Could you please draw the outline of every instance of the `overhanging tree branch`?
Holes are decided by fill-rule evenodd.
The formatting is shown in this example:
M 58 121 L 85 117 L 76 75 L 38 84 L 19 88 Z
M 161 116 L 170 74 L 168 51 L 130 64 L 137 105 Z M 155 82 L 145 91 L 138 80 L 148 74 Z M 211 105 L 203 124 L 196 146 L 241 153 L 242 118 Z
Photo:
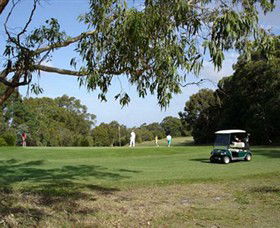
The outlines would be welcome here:
M 9 0 L 0 0 L 0 15 L 2 13 L 6 6 L 9 2 Z
M 48 66 L 44 65 L 35 65 L 32 67 L 36 70 L 43 71 L 51 73 L 56 73 L 66 75 L 81 77 L 89 75 L 89 73 L 87 72 L 79 71 L 75 71 L 53 67 Z M 119 70 L 107 70 L 109 69 L 103 70 L 97 70 L 97 72 L 101 74 L 112 75 L 120 75 L 126 73 L 136 74 L 140 75 L 146 70 L 150 69 L 150 67 L 147 67 L 147 68 L 139 70 L 131 71 L 132 70 L 128 68 Z
M 38 70 L 52 73 L 56 73 L 65 75 L 78 76 L 78 77 L 82 76 L 86 76 L 87 74 L 85 72 L 73 71 L 65 69 L 61 69 L 59 68 L 53 67 L 42 65 L 34 65 L 34 69 Z
M 18 86 L 15 85 L 18 84 L 21 77 L 21 74 L 15 74 L 11 82 L 10 81 L 11 85 L 12 86 L 7 86 L 6 90 L 4 92 L 0 97 L 0 103 L 1 105 L 11 96 Z
M 1 78 L 5 79 L 12 70 L 12 62 L 9 60 L 7 64 L 7 66 L 0 74 L 0 78 Z
M 9 87 L 11 87 L 15 88 L 20 86 L 27 85 L 31 82 L 32 78 L 33 77 L 28 77 L 29 74 L 27 72 L 23 74 L 24 73 L 20 73 L 18 72 L 16 73 L 15 73 L 11 81 L 8 80 L 4 77 L 0 77 L 0 82 Z M 20 82 L 19 81 L 22 76 L 23 75 L 24 75 L 23 78 L 24 80 Z
M 145 1 L 145 8 L 141 10 L 128 8 L 122 4 L 126 1 L 105 0 L 91 1 L 89 12 L 80 17 L 80 21 L 85 23 L 90 28 L 95 30 L 85 32 L 73 37 L 68 37 L 65 32 L 61 31 L 60 25 L 55 17 L 46 21 L 46 24 L 34 29 L 30 34 L 26 34 L 36 8 L 36 3 L 40 0 L 32 0 L 33 7 L 25 25 L 15 34 L 7 25 L 16 5 L 20 0 L 11 0 L 11 9 L 8 13 L 4 25 L 7 40 L 4 54 L 6 61 L 3 65 L 7 65 L 7 61 L 12 60 L 11 68 L 1 69 L 1 83 L 12 86 L 12 79 L 20 77 L 13 85 L 19 85 L 27 83 L 34 71 L 42 71 L 78 77 L 85 77 L 86 85 L 89 89 L 101 88 L 103 98 L 111 83 L 112 77 L 116 75 L 126 75 L 130 83 L 136 86 L 139 96 L 145 97 L 148 91 L 157 93 L 160 106 L 167 106 L 172 95 L 180 92 L 180 86 L 184 87 L 188 85 L 200 84 L 207 79 L 185 84 L 185 79 L 181 75 L 180 69 L 185 72 L 198 74 L 201 70 L 205 53 L 209 53 L 210 59 L 216 67 L 220 68 L 225 57 L 224 52 L 231 49 L 239 50 L 249 54 L 252 49 L 246 42 L 257 29 L 257 3 L 261 1 L 261 8 L 265 10 L 273 10 L 273 0 L 252 1 L 252 4 L 244 3 L 248 1 L 223 0 L 211 1 L 198 0 L 170 1 L 153 0 Z M 82 68 L 71 70 L 45 66 L 41 64 L 45 59 L 52 61 L 51 52 L 78 42 L 75 51 L 83 59 Z M 263 37 L 262 42 L 263 46 L 271 46 L 270 38 Z M 70 66 L 76 67 L 76 61 L 73 57 L 70 62 Z M 204 41 L 198 37 L 207 37 Z M 241 6 L 237 11 L 234 6 Z M 217 7 L 213 8 L 214 2 Z
M 7 87 L 5 91 L 1 97 L 0 95 L 0 103 L 1 105 L 13 94 L 16 89 L 16 87 Z
M 8 16 L 7 16 L 5 21 L 4 24 L 5 31 L 7 36 L 8 36 L 9 40 L 9 41 L 14 42 L 14 40 L 8 30 L 7 25 L 10 18 L 12 14 L 12 13 L 16 6 L 19 2 L 21 0 L 18 0 L 18 1 L 14 3 L 14 1 L 12 1 L 13 5 L 12 3 L 12 7 L 8 14 Z
M 199 81 L 195 82 L 194 82 L 183 84 L 180 83 L 180 86 L 185 87 L 192 85 L 197 85 L 198 86 L 202 84 L 203 82 L 207 81 L 213 84 L 214 85 L 216 85 L 212 80 L 205 78 L 201 79 Z
M 28 20 L 24 27 L 20 33 L 18 33 L 17 38 L 17 42 L 20 43 L 20 36 L 26 32 L 27 28 L 31 22 L 37 6 L 38 0 L 34 0 L 33 3 L 33 8 L 31 12 Z
M 91 31 L 83 33 L 75 37 L 67 39 L 66 41 L 62 42 L 58 42 L 47 46 L 42 48 L 40 48 L 34 51 L 33 52 L 34 55 L 38 55 L 42 53 L 56 48 L 60 48 L 68 46 L 71 44 L 76 42 L 88 36 L 90 36 L 96 33 L 95 29 L 94 31 Z

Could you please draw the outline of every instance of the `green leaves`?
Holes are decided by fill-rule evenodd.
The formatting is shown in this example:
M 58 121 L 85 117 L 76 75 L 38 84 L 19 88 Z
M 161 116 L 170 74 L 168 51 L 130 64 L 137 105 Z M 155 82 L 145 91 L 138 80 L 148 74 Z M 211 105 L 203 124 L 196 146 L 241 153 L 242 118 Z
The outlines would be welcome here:
M 70 61 L 70 66 L 73 66 L 76 70 L 77 65 L 76 58 L 72 58 Z
M 235 128 L 245 129 L 252 134 L 252 142 L 260 144 L 274 143 L 279 142 L 280 104 L 280 98 L 279 94 L 280 84 L 280 53 L 279 49 L 280 45 L 279 37 L 274 37 L 270 42 L 273 40 L 276 52 L 270 53 L 270 59 L 267 58 L 267 53 L 263 52 L 263 48 L 259 48 L 256 52 L 252 50 L 260 45 L 255 46 L 251 43 L 251 60 L 248 60 L 243 54 L 238 58 L 238 62 L 235 65 L 235 71 L 232 76 L 226 77 L 219 81 L 218 88 L 216 91 L 212 91 L 203 89 L 191 96 L 189 101 L 186 102 L 184 112 L 180 113 L 181 118 L 188 123 L 192 130 L 192 134 L 196 142 L 204 143 L 211 140 L 214 131 L 221 129 L 237 129 Z
M 85 23 L 96 27 L 98 35 L 83 40 L 79 45 L 78 50 L 85 61 L 89 70 L 94 69 L 98 72 L 98 82 L 94 83 L 89 79 L 88 88 L 100 87 L 102 91 L 101 99 L 103 100 L 106 92 L 105 88 L 110 85 L 110 76 L 123 74 L 127 75 L 130 83 L 135 85 L 140 97 L 145 97 L 148 91 L 157 94 L 158 102 L 161 107 L 167 106 L 173 94 L 180 93 L 180 83 L 185 82 L 187 73 L 199 74 L 204 62 L 205 54 L 209 53 L 211 60 L 216 68 L 220 71 L 224 57 L 224 51 L 231 49 L 237 49 L 246 53 L 251 52 L 245 45 L 252 34 L 257 32 L 257 11 L 255 7 L 257 0 L 248 5 L 243 1 L 239 10 L 234 9 L 241 2 L 237 1 L 228 2 L 216 1 L 217 8 L 212 8 L 213 1 L 202 1 L 196 2 L 180 0 L 173 1 L 156 0 L 152 1 L 145 1 L 145 8 L 140 10 L 126 8 L 122 1 L 91 1 L 92 11 L 86 14 L 83 19 Z M 120 100 L 120 103 L 126 103 L 127 99 L 118 94 L 114 97 Z M 265 10 L 269 8 L 268 2 L 264 1 L 260 3 Z
M 58 19 L 52 18 L 48 20 L 46 20 L 46 25 L 41 26 L 41 28 L 38 28 L 31 32 L 31 33 L 27 38 L 26 43 L 29 48 L 40 47 L 40 45 L 44 44 L 45 45 L 50 45 L 55 43 L 64 41 L 66 39 L 66 35 L 64 31 L 60 31 L 60 25 L 57 20 Z
M 127 105 L 130 101 L 130 98 L 128 94 L 126 93 L 124 93 L 120 98 L 120 104 L 123 106 Z
M 10 57 L 14 55 L 14 50 L 15 48 L 14 47 L 10 45 L 6 45 L 4 52 L 4 56 Z
M 23 131 L 28 132 L 27 143 L 31 146 L 82 146 L 82 141 L 87 138 L 90 142 L 90 132 L 95 122 L 95 116 L 87 112 L 87 108 L 83 105 L 75 98 L 64 95 L 64 96 L 53 99 L 49 98 L 32 98 L 21 100 L 14 108 L 11 117 L 6 121 L 11 123 L 9 125 L 18 131 Z
M 73 38 L 68 37 L 61 29 L 58 21 L 54 18 L 47 20 L 45 24 L 30 33 L 23 42 L 19 40 L 22 36 L 10 36 L 5 49 L 4 53 L 9 59 L 13 58 L 13 66 L 17 66 L 17 70 L 23 79 L 26 72 L 33 72 L 36 64 L 40 64 L 46 60 L 51 60 L 51 52 L 77 42 L 77 46 L 75 50 L 80 56 L 83 62 L 79 68 L 78 72 L 64 71 L 76 76 L 85 75 L 85 79 L 79 79 L 80 85 L 86 85 L 88 90 L 100 89 L 99 99 L 106 100 L 106 96 L 114 76 L 125 75 L 129 83 L 134 85 L 140 97 L 145 97 L 149 92 L 157 95 L 158 102 L 161 107 L 166 107 L 174 94 L 180 93 L 180 85 L 186 82 L 189 74 L 199 75 L 204 62 L 210 60 L 216 69 L 220 70 L 225 57 L 223 52 L 233 49 L 249 57 L 254 49 L 261 47 L 264 53 L 271 53 L 275 51 L 274 41 L 270 37 L 268 33 L 259 28 L 258 21 L 258 3 L 264 12 L 268 12 L 274 8 L 274 0 L 254 0 L 246 1 L 240 0 L 222 1 L 204 0 L 196 1 L 176 0 L 172 1 L 162 0 L 150 0 L 144 1 L 144 8 L 138 9 L 128 7 L 125 0 L 89 0 L 89 11 L 79 17 L 80 21 L 86 24 L 91 31 L 85 32 Z M 131 100 L 125 91 L 121 91 L 115 97 L 122 104 L 126 104 Z M 73 57 L 70 61 L 70 66 L 77 68 L 77 59 Z M 25 72 L 21 72 L 23 65 Z
M 43 91 L 43 87 L 42 89 L 38 84 L 31 84 L 31 92 L 32 92 L 37 95 L 41 94 L 42 92 L 43 94 L 44 89 Z
M 185 106 L 184 111 L 179 114 L 182 121 L 187 123 L 189 127 L 192 131 L 192 135 L 196 143 L 209 143 L 213 141 L 214 132 L 217 130 L 218 121 L 219 121 L 221 117 L 220 114 L 220 110 L 219 101 L 214 91 L 206 89 L 202 89 L 197 93 L 190 97 L 189 101 L 187 101 Z

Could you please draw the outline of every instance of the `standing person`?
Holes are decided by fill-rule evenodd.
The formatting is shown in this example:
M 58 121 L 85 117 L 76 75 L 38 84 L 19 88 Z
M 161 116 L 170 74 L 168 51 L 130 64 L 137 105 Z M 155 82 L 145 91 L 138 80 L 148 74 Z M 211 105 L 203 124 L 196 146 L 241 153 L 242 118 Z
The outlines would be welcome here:
M 26 140 L 27 136 L 25 132 L 23 132 L 21 136 L 22 138 L 22 146 L 25 147 L 26 145 Z
M 245 144 L 246 148 L 249 148 L 249 141 L 250 133 L 248 133 L 245 139 Z
M 135 143 L 136 135 L 134 131 L 132 131 L 131 134 L 130 139 L 130 143 L 129 147 L 135 147 Z
M 155 139 L 155 143 L 157 147 L 159 147 L 158 140 L 158 136 L 156 134 Z
M 168 133 L 166 140 L 167 138 L 168 147 L 170 147 L 172 139 L 171 135 L 169 134 Z

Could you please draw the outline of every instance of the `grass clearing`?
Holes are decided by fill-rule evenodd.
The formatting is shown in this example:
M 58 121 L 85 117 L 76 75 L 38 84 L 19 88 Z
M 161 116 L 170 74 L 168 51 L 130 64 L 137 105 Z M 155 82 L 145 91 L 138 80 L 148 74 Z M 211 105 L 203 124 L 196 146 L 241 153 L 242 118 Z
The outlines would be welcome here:
M 137 148 L 0 148 L 0 182 L 1 186 L 0 197 L 0 223 L 5 226 L 28 226 L 51 227 L 58 226 L 97 227 L 133 227 L 138 226 L 151 227 L 197 227 L 201 226 L 212 227 L 240 227 L 244 225 L 262 227 L 277 227 L 280 222 L 280 147 L 253 147 L 253 160 L 249 162 L 234 162 L 227 165 L 209 163 L 208 159 L 212 146 L 178 146 L 169 148 L 160 146 L 160 148 L 144 146 Z

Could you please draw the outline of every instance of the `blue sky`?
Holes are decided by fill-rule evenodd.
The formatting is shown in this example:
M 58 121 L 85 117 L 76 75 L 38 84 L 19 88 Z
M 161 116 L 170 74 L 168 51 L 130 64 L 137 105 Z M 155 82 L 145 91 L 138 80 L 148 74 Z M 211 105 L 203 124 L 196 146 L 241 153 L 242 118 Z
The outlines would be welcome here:
M 135 88 L 127 83 L 125 79 L 120 78 L 122 85 L 127 91 L 131 97 L 131 104 L 122 108 L 117 101 L 114 100 L 114 96 L 120 89 L 120 84 L 118 79 L 114 80 L 107 96 L 108 102 L 100 102 L 97 98 L 98 92 L 87 92 L 86 88 L 78 86 L 77 79 L 74 77 L 47 73 L 43 73 L 38 80 L 45 92 L 39 96 L 45 96 L 53 98 L 65 94 L 69 96 L 73 96 L 81 100 L 81 102 L 87 106 L 90 113 L 94 113 L 97 117 L 97 123 L 108 122 L 115 120 L 130 127 L 137 126 L 143 123 L 160 122 L 165 116 L 178 116 L 178 112 L 183 110 L 185 102 L 188 100 L 189 96 L 195 93 L 202 88 L 216 88 L 210 83 L 206 83 L 200 86 L 189 86 L 182 89 L 182 94 L 176 95 L 172 100 L 169 107 L 163 110 L 159 107 L 155 96 L 149 95 L 143 99 L 138 97 Z M 63 29 L 70 35 L 75 36 L 85 29 L 83 25 L 77 22 L 76 17 L 89 9 L 87 8 L 87 0 L 50 0 L 43 1 L 34 18 L 32 26 L 40 25 L 48 18 L 53 17 L 58 19 Z M 226 54 L 226 60 L 224 61 L 223 68 L 220 72 L 215 72 L 211 64 L 206 62 L 204 68 L 201 73 L 202 78 L 208 78 L 216 82 L 223 77 L 232 74 L 232 64 L 234 64 L 238 55 L 234 52 L 230 52 Z M 275 34 L 280 34 L 280 29 L 279 25 L 280 19 L 280 4 L 277 0 L 277 7 L 274 12 L 260 17 L 260 24 L 266 28 L 271 28 Z M 54 53 L 53 61 L 49 64 L 57 67 L 68 68 L 70 59 L 73 57 L 73 46 Z M 11 20 L 10 27 L 17 27 L 26 20 L 26 16 L 31 8 L 32 0 L 22 0 L 21 4 L 17 12 Z M 1 25 L 0 30 L 0 42 L 3 43 L 4 35 L 3 27 Z M 190 74 L 188 82 L 197 81 L 195 77 Z M 26 95 L 27 87 L 19 89 L 23 95 Z M 134 1 L 134 6 L 138 7 L 141 1 Z M 5 14 L 0 17 L 0 24 L 2 25 Z

